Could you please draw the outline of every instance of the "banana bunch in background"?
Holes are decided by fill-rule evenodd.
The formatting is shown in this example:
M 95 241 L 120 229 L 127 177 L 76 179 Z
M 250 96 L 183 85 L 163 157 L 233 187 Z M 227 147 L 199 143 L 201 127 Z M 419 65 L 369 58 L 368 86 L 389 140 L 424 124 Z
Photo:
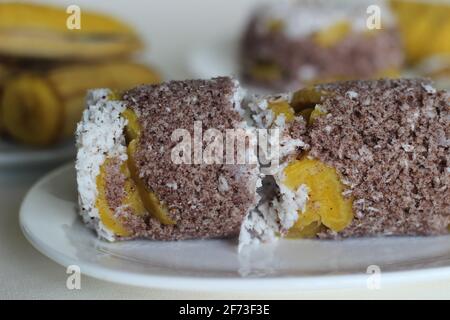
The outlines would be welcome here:
M 17 74 L 6 82 L 3 90 L 2 105 L 0 112 L 0 117 L 3 121 L 4 130 L 17 141 L 28 144 L 39 145 L 47 145 L 72 136 L 84 108 L 84 100 L 87 89 L 106 87 L 121 90 L 143 83 L 154 83 L 159 82 L 159 78 L 155 72 L 143 65 L 125 61 L 112 61 L 101 63 L 90 63 L 56 66 L 40 72 L 30 72 L 24 71 Z
M 401 33 L 407 61 L 417 74 L 431 78 L 442 83 L 450 84 L 450 1 L 440 0 L 390 0 L 390 5 L 393 11 Z
M 2 83 L 3 84 L 4 84 L 11 73 L 10 68 L 5 64 L 0 63 L 0 98 L 1 98 L 3 91 Z M 0 134 L 2 133 L 3 129 L 3 123 L 1 115 L 0 117 Z M 1 113 L 1 102 L 0 104 L 0 115 Z
M 106 87 L 122 90 L 144 83 L 159 83 L 161 78 L 153 68 L 132 61 L 130 57 L 144 47 L 142 42 L 131 27 L 111 17 L 82 10 L 81 17 L 81 28 L 72 30 L 67 27 L 68 14 L 65 8 L 22 3 L 0 3 L 0 135 L 21 143 L 37 146 L 47 146 L 72 137 L 76 124 L 79 120 L 84 106 L 84 97 L 88 89 Z
M 69 58 L 89 60 L 95 58 L 108 58 L 114 56 L 124 56 L 132 53 L 143 46 L 137 34 L 127 25 L 108 16 L 82 11 L 80 29 L 72 30 L 67 27 L 68 14 L 64 8 L 58 8 L 34 4 L 18 3 L 1 3 L 0 8 L 0 52 L 9 55 L 36 58 Z

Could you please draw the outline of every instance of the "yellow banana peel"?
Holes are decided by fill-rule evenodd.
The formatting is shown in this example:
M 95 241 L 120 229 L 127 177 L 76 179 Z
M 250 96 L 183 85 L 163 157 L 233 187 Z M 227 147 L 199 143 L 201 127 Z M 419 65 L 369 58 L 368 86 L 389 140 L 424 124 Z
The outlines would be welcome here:
M 402 35 L 403 41 L 405 47 L 407 62 L 412 65 L 416 64 L 424 59 L 435 55 L 450 54 L 450 4 L 448 3 L 425 1 L 390 0 L 391 7 L 397 19 L 400 31 Z
M 82 9 L 80 17 L 80 29 L 70 29 L 66 26 L 69 15 L 64 8 L 36 4 L 22 3 L 11 3 L 0 3 L 0 54 L 9 56 L 56 59 L 67 59 L 88 60 L 124 56 L 128 55 L 142 48 L 142 43 L 133 29 L 125 23 L 108 16 L 95 13 Z
M 6 83 L 1 101 L 0 115 L 7 134 L 17 141 L 27 144 L 41 146 L 48 145 L 72 136 L 83 109 L 85 96 L 88 89 L 106 87 L 118 90 L 124 90 L 143 83 L 160 83 L 160 77 L 152 68 L 139 64 L 128 62 L 119 62 L 115 61 L 98 64 L 79 64 L 55 67 L 41 73 L 21 73 L 15 76 Z

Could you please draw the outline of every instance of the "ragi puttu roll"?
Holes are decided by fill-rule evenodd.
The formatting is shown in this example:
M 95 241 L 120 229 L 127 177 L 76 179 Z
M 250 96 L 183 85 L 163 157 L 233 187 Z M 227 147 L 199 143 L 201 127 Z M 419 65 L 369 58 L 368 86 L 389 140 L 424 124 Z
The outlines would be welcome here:
M 156 240 L 200 239 L 239 236 L 241 248 L 247 244 L 271 241 L 280 237 L 334 239 L 338 238 L 401 235 L 438 235 L 447 233 L 450 222 L 450 96 L 448 92 L 435 89 L 429 80 L 413 79 L 352 81 L 310 86 L 292 93 L 266 96 L 245 96 L 235 80 L 226 77 L 209 80 L 174 81 L 159 85 L 144 85 L 119 94 L 106 89 L 95 90 L 90 93 L 88 104 L 77 130 L 78 155 L 76 164 L 80 210 L 85 222 L 92 226 L 102 238 L 110 240 L 145 238 Z M 268 150 L 258 140 L 258 162 L 175 162 L 172 155 L 195 155 L 196 150 L 177 148 L 184 137 L 172 135 L 180 128 L 192 140 L 199 120 L 204 133 L 212 128 L 219 132 L 243 129 L 237 140 L 245 140 L 247 132 L 257 129 L 275 130 L 279 135 L 267 137 Z M 249 156 L 255 158 L 254 149 L 248 148 Z
M 240 56 L 241 74 L 245 82 L 253 86 L 278 91 L 296 90 L 302 86 L 339 80 L 370 79 L 398 76 L 403 60 L 402 44 L 394 21 L 384 1 L 358 1 L 284 1 L 265 5 L 257 9 L 250 19 L 241 41 Z M 367 10 L 370 5 L 374 8 L 379 8 L 379 26 L 375 26 L 377 11 L 368 11 L 374 15 L 372 20 Z M 370 29 L 366 24 L 369 19 Z
M 85 222 L 95 229 L 100 237 L 111 241 L 123 239 L 144 238 L 159 240 L 177 240 L 182 239 L 228 237 L 238 235 L 243 219 L 259 200 L 256 190 L 259 180 L 258 162 L 230 163 L 199 161 L 194 160 L 181 162 L 173 158 L 173 152 L 181 142 L 188 142 L 185 149 L 178 150 L 175 155 L 191 157 L 197 146 L 187 147 L 196 133 L 196 123 L 200 122 L 200 127 L 205 134 L 210 129 L 225 136 L 227 130 L 236 130 L 236 140 L 243 140 L 249 128 L 241 104 L 243 96 L 238 82 L 230 78 L 217 78 L 210 80 L 175 81 L 157 85 L 144 85 L 118 94 L 106 89 L 92 91 L 87 102 L 88 106 L 77 129 L 77 143 L 78 151 L 76 164 L 80 212 Z M 187 136 L 172 137 L 175 130 L 180 130 Z M 205 145 L 200 145 L 201 151 L 206 152 Z
M 405 235 L 436 235 L 447 234 L 450 221 L 450 97 L 449 92 L 436 90 L 429 81 L 421 79 L 403 80 L 354 81 L 320 85 L 302 89 L 294 93 L 288 102 L 296 114 L 302 114 L 308 123 L 307 130 L 295 138 L 303 141 L 304 145 L 296 155 L 281 163 L 276 173 L 264 179 L 272 179 L 272 196 L 247 216 L 241 232 L 241 244 L 270 240 L 279 235 L 295 238 L 334 238 Z

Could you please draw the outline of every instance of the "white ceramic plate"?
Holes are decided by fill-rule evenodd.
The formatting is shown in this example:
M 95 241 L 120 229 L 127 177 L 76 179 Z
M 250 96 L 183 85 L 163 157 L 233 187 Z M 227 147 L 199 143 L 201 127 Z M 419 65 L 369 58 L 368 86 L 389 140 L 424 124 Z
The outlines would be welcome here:
M 0 139 L 0 168 L 7 168 L 27 165 L 28 166 L 53 163 L 66 161 L 69 159 L 74 157 L 75 153 L 74 141 L 67 142 L 46 148 L 34 148 L 6 141 Z
M 381 285 L 424 282 L 450 278 L 450 236 L 423 238 L 386 238 L 333 241 L 305 240 L 286 240 L 238 255 L 235 240 L 212 240 L 171 242 L 137 241 L 109 243 L 97 239 L 93 232 L 84 227 L 76 212 L 76 189 L 73 162 L 54 171 L 42 179 L 30 190 L 23 203 L 20 212 L 20 224 L 27 239 L 42 253 L 64 266 L 79 265 L 83 274 L 109 281 L 138 286 L 193 290 L 210 290 L 283 291 L 350 288 L 365 288 L 375 278 L 366 272 L 381 270 L 380 277 Z

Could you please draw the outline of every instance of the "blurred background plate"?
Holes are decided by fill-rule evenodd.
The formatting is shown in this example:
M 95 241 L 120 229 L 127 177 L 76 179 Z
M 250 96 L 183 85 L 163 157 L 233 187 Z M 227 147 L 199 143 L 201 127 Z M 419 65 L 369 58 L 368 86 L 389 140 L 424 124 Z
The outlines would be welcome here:
M 42 149 L 34 148 L 2 140 L 0 140 L 0 168 L 11 168 L 25 166 L 37 166 L 47 164 L 54 164 L 63 162 L 68 160 L 74 158 L 76 152 L 74 142 L 72 141 L 66 142 L 47 148 Z
M 27 194 L 20 211 L 20 225 L 27 239 L 42 253 L 64 266 L 75 265 L 80 267 L 82 274 L 113 282 L 138 286 L 166 288 L 182 290 L 243 291 L 261 292 L 261 290 L 286 291 L 325 289 L 360 288 L 375 289 L 379 286 L 412 283 L 418 284 L 448 278 L 450 274 L 450 236 L 420 238 L 381 238 L 335 241 L 300 240 L 296 241 L 283 240 L 274 245 L 267 245 L 238 254 L 236 240 L 182 241 L 178 242 L 136 241 L 110 243 L 97 239 L 94 233 L 83 225 L 76 211 L 76 188 L 74 164 L 70 163 L 54 171 L 39 181 Z

